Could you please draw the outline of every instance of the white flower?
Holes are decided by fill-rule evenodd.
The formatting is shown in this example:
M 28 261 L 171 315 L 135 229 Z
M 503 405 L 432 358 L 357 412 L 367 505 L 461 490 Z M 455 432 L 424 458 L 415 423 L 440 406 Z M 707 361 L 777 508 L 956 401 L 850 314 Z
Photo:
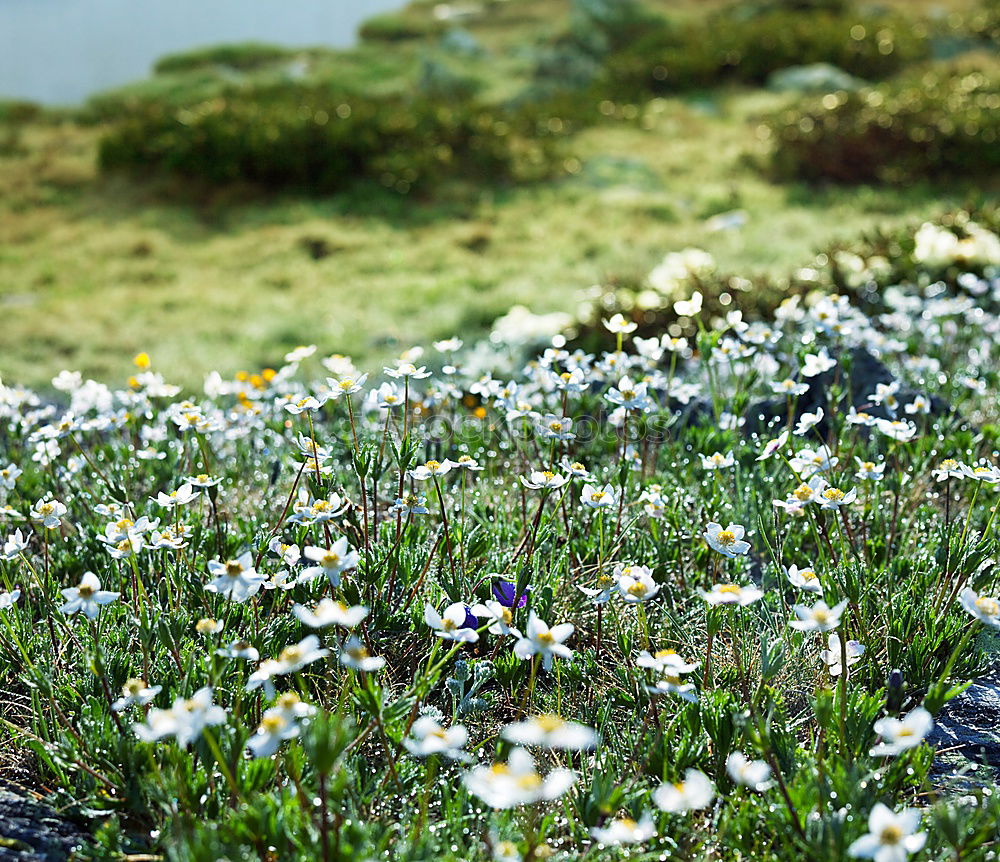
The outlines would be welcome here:
M 822 407 L 818 407 L 815 413 L 806 412 L 802 413 L 796 426 L 794 434 L 798 436 L 803 436 L 808 433 L 811 429 L 821 422 L 824 417 L 824 411 Z
M 441 477 L 447 474 L 452 469 L 453 463 L 448 459 L 442 462 L 435 460 L 431 460 L 408 471 L 410 476 L 416 480 L 423 481 L 435 477 Z
M 735 464 L 735 457 L 731 450 L 724 455 L 720 452 L 716 452 L 710 456 L 700 455 L 703 469 L 710 470 L 716 470 L 731 467 Z
M 840 636 L 833 632 L 828 639 L 828 649 L 820 651 L 820 659 L 827 665 L 830 675 L 835 677 L 840 675 L 843 671 L 842 659 L 843 657 Z M 865 646 L 856 640 L 848 640 L 846 644 L 847 663 L 848 667 L 859 662 L 865 651 Z
M 624 601 L 631 604 L 640 603 L 647 601 L 654 597 L 660 589 L 659 585 L 653 580 L 650 569 L 644 566 L 628 566 L 623 569 L 617 580 L 617 588 Z
M 424 715 L 418 718 L 413 723 L 410 734 L 403 742 L 407 750 L 416 757 L 427 757 L 431 755 L 442 755 L 452 760 L 467 761 L 472 759 L 470 755 L 462 750 L 468 740 L 468 731 L 462 724 L 455 724 L 445 730 L 433 717 Z
M 96 575 L 91 572 L 85 572 L 78 587 L 62 589 L 61 593 L 67 601 L 59 609 L 62 613 L 71 614 L 81 612 L 90 619 L 96 618 L 102 606 L 113 602 L 120 596 L 119 592 L 104 591 L 100 589 L 100 583 Z
M 897 814 L 882 803 L 876 803 L 870 813 L 868 820 L 869 833 L 855 840 L 848 849 L 848 854 L 855 858 L 869 858 L 881 862 L 904 862 L 910 854 L 915 853 L 922 849 L 926 841 L 926 833 L 916 833 L 920 820 L 920 813 L 917 809 L 905 808 Z
M 762 461 L 767 460 L 773 456 L 776 452 L 784 447 L 787 442 L 789 435 L 787 428 L 777 437 L 767 443 L 755 461 Z
M 160 506 L 167 509 L 172 509 L 178 506 L 185 505 L 198 498 L 200 491 L 194 489 L 191 483 L 184 483 L 175 490 L 169 493 L 159 492 L 154 500 Z
M 799 619 L 789 623 L 791 628 L 804 632 L 813 631 L 827 632 L 837 628 L 840 623 L 840 617 L 847 605 L 847 599 L 841 602 L 831 609 L 824 601 L 820 600 L 814 606 L 810 607 L 803 605 L 794 605 L 792 609 Z
M 44 500 L 36 503 L 30 508 L 29 517 L 33 520 L 40 521 L 45 528 L 52 529 L 59 526 L 62 518 L 67 513 L 67 507 L 58 500 Z
M 839 460 L 826 445 L 822 445 L 815 450 L 803 449 L 796 455 L 789 459 L 789 465 L 803 480 L 807 479 L 817 473 L 826 471 L 837 465 Z
M 856 489 L 852 489 L 846 493 L 840 489 L 832 486 L 826 486 L 824 482 L 820 490 L 813 496 L 813 502 L 817 503 L 822 509 L 836 510 L 855 501 L 857 494 Z
M 395 379 L 407 378 L 414 379 L 423 379 L 430 376 L 430 372 L 427 371 L 425 366 L 417 367 L 411 362 L 400 360 L 395 368 L 384 367 L 383 370 L 387 375 Z
M 528 478 L 520 477 L 521 483 L 527 488 L 535 490 L 542 489 L 553 490 L 562 487 L 568 480 L 565 476 L 547 470 L 543 471 L 532 471 Z
M 565 720 L 553 714 L 543 714 L 527 720 L 507 725 L 500 734 L 508 741 L 523 746 L 537 746 L 555 749 L 572 750 L 589 750 L 595 748 L 598 742 L 598 735 L 591 727 L 575 722 Z
M 653 801 L 661 810 L 672 813 L 680 813 L 703 808 L 709 805 L 715 796 L 715 787 L 708 777 L 701 771 L 694 769 L 687 769 L 683 781 L 672 784 L 662 784 L 653 792 Z
M 112 705 L 112 709 L 116 712 L 120 712 L 133 704 L 143 706 L 151 702 L 162 689 L 161 686 L 148 687 L 143 679 L 131 678 L 122 687 L 122 697 L 116 700 Z
M 568 417 L 563 417 L 552 414 L 547 414 L 536 419 L 535 426 L 542 437 L 546 439 L 565 441 L 574 439 L 576 435 L 572 430 L 573 420 Z
M 479 636 L 475 629 L 466 626 L 467 612 L 466 606 L 459 602 L 451 604 L 441 616 L 429 603 L 425 605 L 424 621 L 434 630 L 436 635 L 442 639 L 470 643 L 478 642 Z
M 9 536 L 3 546 L 2 553 L 2 557 L 7 560 L 11 560 L 15 558 L 25 551 L 28 547 L 28 543 L 25 539 L 21 530 L 17 529 L 14 533 Z
M 617 334 L 628 334 L 637 330 L 637 325 L 635 322 L 627 321 L 621 313 L 616 313 L 609 319 L 603 321 L 605 327 L 609 332 Z
M 1000 467 L 993 465 L 988 465 L 980 464 L 973 466 L 963 465 L 958 468 L 964 477 L 980 481 L 984 481 L 990 484 L 995 484 L 1000 483 Z
M 505 809 L 544 800 L 553 800 L 563 795 L 577 780 L 576 772 L 565 769 L 553 769 L 544 778 L 536 771 L 534 759 L 525 749 L 518 747 L 511 750 L 507 763 L 497 763 L 492 766 L 480 765 L 463 774 L 463 782 L 468 790 L 494 808 Z
M 226 658 L 235 659 L 240 659 L 253 662 L 258 662 L 260 657 L 258 651 L 249 641 L 242 639 L 238 639 L 231 642 L 228 646 L 222 647 L 216 650 L 216 655 Z
M 703 535 L 710 547 L 729 558 L 733 558 L 747 553 L 750 549 L 750 544 L 743 540 L 745 533 L 745 528 L 737 524 L 729 524 L 725 529 L 719 524 L 715 522 L 710 522 L 706 531 Z
M 0 593 L 0 611 L 6 610 L 12 607 L 18 600 L 21 594 L 19 589 L 11 590 L 13 591 Z
M 625 844 L 641 843 L 656 835 L 656 831 L 649 813 L 645 812 L 638 822 L 627 817 L 619 818 L 612 821 L 604 827 L 592 827 L 590 831 L 592 838 L 601 845 L 611 846 Z
M 513 635 L 521 638 L 520 632 L 512 625 L 513 616 L 511 609 L 494 600 L 488 600 L 485 602 L 474 605 L 471 609 L 471 613 L 481 620 L 490 620 L 489 632 L 495 635 Z
M 301 345 L 288 352 L 284 357 L 285 362 L 290 363 L 296 363 L 301 361 L 315 353 L 316 349 L 316 345 Z
M 581 494 L 581 502 L 586 506 L 597 509 L 604 508 L 611 508 L 616 506 L 618 502 L 616 492 L 610 484 L 606 484 L 601 490 L 589 484 L 585 484 Z
M 877 463 L 869 461 L 864 461 L 856 457 L 855 459 L 858 465 L 858 469 L 855 474 L 855 478 L 862 481 L 880 481 L 884 478 L 885 463 L 881 462 Z
M 302 702 L 298 695 L 293 692 L 288 692 L 281 695 L 274 706 L 264 711 L 261 722 L 255 733 L 246 743 L 256 758 L 268 757 L 275 753 L 283 741 L 297 737 L 300 731 L 300 720 L 312 716 L 316 712 L 315 707 Z
M 341 537 L 329 548 L 325 548 L 309 546 L 303 549 L 303 556 L 316 564 L 302 570 L 298 579 L 300 583 L 309 583 L 324 574 L 332 585 L 335 589 L 340 586 L 342 572 L 356 567 L 359 559 L 357 552 L 350 547 L 346 537 Z
M 253 566 L 252 552 L 248 551 L 236 559 L 231 559 L 224 563 L 217 561 L 209 561 L 208 566 L 209 572 L 217 577 L 204 587 L 208 591 L 223 595 L 235 602 L 242 603 L 257 593 L 266 579 L 266 575 L 257 572 Z
M 627 410 L 644 410 L 649 407 L 651 402 L 647 392 L 647 383 L 635 383 L 626 375 L 619 380 L 618 388 L 611 388 L 605 397 L 610 402 Z
M 523 661 L 539 653 L 542 657 L 543 668 L 547 671 L 551 670 L 554 656 L 569 659 L 572 655 L 572 651 L 562 643 L 574 632 L 574 625 L 567 623 L 556 625 L 551 628 L 531 611 L 524 635 L 515 645 L 514 654 Z
M 929 414 L 932 406 L 930 399 L 922 394 L 916 394 L 910 402 L 905 405 L 904 409 L 906 413 L 911 415 L 916 414 Z
M 206 727 L 220 724 L 226 721 L 226 712 L 222 707 L 212 703 L 212 687 L 202 687 L 189 699 L 178 697 L 169 710 L 151 709 L 147 717 L 147 723 L 132 725 L 137 737 L 144 742 L 152 742 L 167 736 L 175 736 L 179 745 L 185 746 L 199 737 Z
M 708 604 L 714 606 L 722 604 L 738 604 L 742 606 L 748 605 L 761 598 L 764 592 L 753 586 L 745 586 L 734 584 L 715 584 L 710 591 L 700 590 L 699 593 Z
M 917 433 L 917 427 L 913 422 L 905 420 L 892 420 L 879 418 L 875 420 L 874 424 L 877 430 L 886 436 L 901 442 L 905 442 L 911 440 Z
M 735 750 L 728 757 L 726 763 L 726 769 L 732 780 L 738 784 L 757 790 L 764 789 L 771 775 L 771 769 L 766 762 L 757 760 L 753 761 L 747 759 L 745 755 Z
M 787 572 L 788 578 L 790 583 L 804 592 L 822 595 L 822 586 L 814 569 L 810 567 L 799 568 L 794 565 L 787 568 Z
M 367 617 L 369 609 L 363 606 L 354 606 L 349 608 L 343 603 L 326 598 L 320 601 L 314 609 L 310 609 L 298 604 L 294 604 L 292 610 L 296 617 L 303 623 L 312 628 L 320 628 L 332 625 L 336 625 L 348 629 L 353 629 Z
M 893 717 L 885 717 L 875 722 L 874 730 L 881 738 L 881 742 L 871 750 L 870 755 L 874 757 L 895 755 L 921 744 L 932 728 L 934 723 L 930 714 L 924 707 L 916 707 L 900 720 Z
M 971 588 L 966 587 L 960 594 L 960 602 L 963 608 L 975 618 L 988 625 L 1000 628 L 1000 602 L 997 598 L 986 596 L 980 596 Z
M 689 300 L 681 300 L 674 302 L 673 307 L 676 314 L 681 317 L 696 317 L 700 312 L 703 305 L 703 296 L 699 291 L 695 291 Z
M 340 663 L 344 666 L 364 672 L 373 672 L 382 668 L 385 664 L 385 658 L 370 655 L 360 640 L 355 636 L 351 636 L 344 645 L 340 658 Z
M 813 377 L 832 369 L 836 366 L 836 360 L 829 356 L 827 349 L 823 347 L 818 354 L 806 354 L 801 372 L 803 377 Z
M 785 378 L 784 380 L 773 382 L 769 385 L 773 392 L 791 397 L 805 395 L 809 390 L 809 385 L 804 383 L 800 383 L 790 378 Z

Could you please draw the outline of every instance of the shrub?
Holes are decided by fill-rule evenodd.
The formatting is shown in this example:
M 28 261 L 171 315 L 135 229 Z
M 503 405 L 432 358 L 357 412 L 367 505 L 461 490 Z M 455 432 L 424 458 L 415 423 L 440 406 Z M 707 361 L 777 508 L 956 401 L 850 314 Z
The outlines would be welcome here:
M 925 178 L 986 176 L 1000 169 L 1000 68 L 994 62 L 971 66 L 948 65 L 925 70 L 918 76 L 853 93 L 828 94 L 818 101 L 810 100 L 777 116 L 770 125 L 774 141 L 773 166 L 780 177 L 853 183 L 877 181 L 901 183 Z
M 430 16 L 400 13 L 387 13 L 367 19 L 359 28 L 359 36 L 361 40 L 369 42 L 397 42 L 425 38 L 441 34 L 444 29 L 443 24 Z
M 915 61 L 929 56 L 929 41 L 923 28 L 896 16 L 882 14 L 868 15 L 825 9 L 790 10 L 784 9 L 762 9 L 751 15 L 744 12 L 736 25 L 731 18 L 740 10 L 733 9 L 680 26 L 655 28 L 626 48 L 607 57 L 604 74 L 608 87 L 626 97 L 645 92 L 663 93 L 733 81 L 760 84 L 775 70 L 797 65 L 827 62 L 861 78 L 884 78 Z
M 297 51 L 282 46 L 253 42 L 219 45 L 165 56 L 156 61 L 153 73 L 162 74 L 184 72 L 209 67 L 222 66 L 242 70 L 250 70 L 294 57 Z
M 404 193 L 444 178 L 469 176 L 499 181 L 534 177 L 551 169 L 559 138 L 570 129 L 568 123 L 548 117 L 544 107 L 527 105 L 514 109 L 487 107 L 473 99 L 443 100 L 432 95 L 364 97 L 345 95 L 325 87 L 278 87 L 244 93 L 234 98 L 216 98 L 181 110 L 154 104 L 142 105 L 105 135 L 99 148 L 102 169 L 125 169 L 176 175 L 215 185 L 246 182 L 270 188 L 294 188 L 322 192 L 339 191 L 359 179 L 375 180 Z

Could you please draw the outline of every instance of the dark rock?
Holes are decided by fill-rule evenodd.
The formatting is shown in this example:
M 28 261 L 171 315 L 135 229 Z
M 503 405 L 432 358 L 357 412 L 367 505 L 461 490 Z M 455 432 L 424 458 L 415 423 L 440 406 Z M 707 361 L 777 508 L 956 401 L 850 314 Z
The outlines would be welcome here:
M 69 859 L 73 850 L 81 846 L 86 839 L 86 833 L 73 822 L 61 816 L 43 803 L 0 789 L 0 862 L 62 862 Z
M 1000 775 L 1000 667 L 995 666 L 987 676 L 976 681 L 965 691 L 947 703 L 935 718 L 935 726 L 927 740 L 938 749 L 932 774 L 939 784 L 964 789 L 995 785 Z
M 884 405 L 873 404 L 869 399 L 879 384 L 890 384 L 896 380 L 887 367 L 869 351 L 861 346 L 850 350 L 850 368 L 847 376 L 848 390 L 838 405 L 838 410 L 845 413 L 852 407 L 865 412 L 876 418 L 892 418 Z M 797 421 L 803 413 L 814 413 L 821 407 L 828 418 L 830 411 L 829 389 L 835 382 L 842 383 L 844 372 L 839 364 L 828 371 L 807 379 L 809 390 L 794 402 L 793 420 Z M 751 404 L 746 413 L 744 431 L 748 434 L 765 434 L 773 422 L 782 425 L 788 420 L 788 403 L 786 398 L 776 397 Z M 945 415 L 952 412 L 952 406 L 937 396 L 931 396 L 931 416 Z M 906 404 L 918 394 L 915 390 L 901 390 L 895 394 L 899 404 Z M 830 428 L 825 417 L 814 429 L 814 435 L 825 439 Z M 912 418 L 897 410 L 897 418 Z

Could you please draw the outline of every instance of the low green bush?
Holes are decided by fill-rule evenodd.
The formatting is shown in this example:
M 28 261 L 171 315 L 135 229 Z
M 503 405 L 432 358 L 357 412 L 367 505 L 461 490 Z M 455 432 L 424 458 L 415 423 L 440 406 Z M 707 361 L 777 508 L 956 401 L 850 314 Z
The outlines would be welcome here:
M 361 26 L 358 33 L 361 40 L 368 42 L 398 42 L 440 35 L 445 29 L 442 23 L 428 15 L 407 14 L 403 13 L 387 13 L 369 18 Z
M 772 8 L 749 10 L 734 8 L 681 25 L 666 25 L 648 30 L 645 36 L 605 58 L 604 79 L 611 90 L 626 98 L 645 93 L 666 93 L 730 82 L 762 84 L 773 71 L 791 66 L 827 62 L 863 79 L 879 79 L 891 76 L 909 64 L 928 57 L 930 44 L 924 26 L 904 18 L 887 14 L 868 14 L 825 8 L 788 9 Z M 734 14 L 741 19 L 734 24 Z
M 772 166 L 779 177 L 811 181 L 824 180 L 846 183 L 877 182 L 899 183 L 947 177 L 987 177 L 1000 169 L 1000 64 L 985 60 L 975 63 L 948 64 L 930 68 L 914 76 L 854 93 L 829 94 L 818 100 L 808 100 L 774 118 L 770 126 L 774 144 Z
M 220 66 L 243 70 L 254 69 L 294 57 L 297 52 L 293 49 L 276 45 L 254 42 L 222 44 L 164 56 L 156 61 L 153 68 L 154 74 L 167 74 Z
M 185 177 L 213 186 L 244 182 L 268 188 L 292 188 L 323 193 L 339 191 L 358 180 L 373 180 L 402 193 L 427 188 L 443 178 L 467 177 L 494 182 L 535 178 L 550 171 L 556 163 L 559 140 L 571 130 L 571 123 L 550 115 L 544 105 L 525 105 L 514 108 L 489 107 L 472 98 L 443 99 L 437 94 L 369 96 L 346 95 L 326 87 L 290 87 L 286 85 L 246 92 L 231 98 L 221 97 L 178 110 L 153 103 L 142 105 L 107 132 L 100 145 L 100 164 L 103 170 L 123 169 Z

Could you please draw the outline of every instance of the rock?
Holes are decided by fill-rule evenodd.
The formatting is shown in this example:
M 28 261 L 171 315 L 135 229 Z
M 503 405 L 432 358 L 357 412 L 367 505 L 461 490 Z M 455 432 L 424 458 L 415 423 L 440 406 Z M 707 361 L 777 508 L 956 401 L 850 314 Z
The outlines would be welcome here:
M 0 789 L 0 862 L 62 862 L 69 859 L 72 852 L 84 843 L 86 835 L 76 824 L 59 815 L 43 803 Z
M 927 740 L 938 749 L 932 773 L 938 783 L 966 790 L 977 787 L 994 786 L 1000 774 L 1000 679 L 995 671 L 992 676 L 975 681 L 968 689 L 945 705 L 935 718 L 935 726 Z
M 839 411 L 846 413 L 852 406 L 877 418 L 892 418 L 884 405 L 875 405 L 868 400 L 879 384 L 891 384 L 895 379 L 888 368 L 864 347 L 852 348 L 849 378 L 849 390 L 838 406 Z M 787 421 L 788 401 L 783 396 L 752 403 L 745 414 L 744 433 L 766 435 L 772 422 L 783 424 Z M 814 413 L 821 407 L 828 418 L 830 414 L 829 389 L 838 378 L 839 367 L 835 367 L 825 373 L 806 379 L 810 389 L 796 400 L 793 417 L 796 421 L 804 413 Z M 941 416 L 952 412 L 952 405 L 932 395 L 930 415 Z M 909 402 L 919 393 L 902 389 L 895 394 L 900 406 Z M 830 429 L 825 417 L 814 429 L 813 434 L 825 439 Z M 911 418 L 899 408 L 895 418 Z
M 866 82 L 849 74 L 838 67 L 825 63 L 789 67 L 775 71 L 768 77 L 767 84 L 769 89 L 779 92 L 794 92 L 822 94 L 838 91 L 854 91 L 862 88 Z

